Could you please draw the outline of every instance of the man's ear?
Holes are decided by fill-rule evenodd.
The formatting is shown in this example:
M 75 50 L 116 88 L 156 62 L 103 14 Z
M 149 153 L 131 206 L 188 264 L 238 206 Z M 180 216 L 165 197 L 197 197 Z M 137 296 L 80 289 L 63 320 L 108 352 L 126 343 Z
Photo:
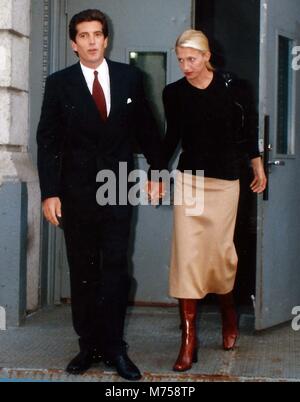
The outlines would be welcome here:
M 77 52 L 78 51 L 77 44 L 73 41 L 71 41 L 71 46 L 74 52 Z
M 106 49 L 108 46 L 108 37 L 106 37 L 104 43 L 104 48 Z

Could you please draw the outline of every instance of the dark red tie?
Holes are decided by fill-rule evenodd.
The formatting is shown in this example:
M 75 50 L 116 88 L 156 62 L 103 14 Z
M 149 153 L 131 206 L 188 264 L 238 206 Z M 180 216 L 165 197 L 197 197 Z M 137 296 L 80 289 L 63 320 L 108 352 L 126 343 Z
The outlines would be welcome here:
M 94 99 L 101 116 L 104 121 L 107 119 L 107 108 L 106 104 L 105 97 L 102 87 L 98 79 L 98 71 L 94 71 L 95 78 L 94 80 L 93 87 L 93 91 L 92 95 Z

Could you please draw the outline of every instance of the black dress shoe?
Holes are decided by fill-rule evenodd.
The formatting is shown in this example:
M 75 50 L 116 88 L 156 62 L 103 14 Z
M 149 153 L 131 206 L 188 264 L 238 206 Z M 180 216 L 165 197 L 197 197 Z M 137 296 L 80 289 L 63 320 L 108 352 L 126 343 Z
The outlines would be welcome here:
M 68 365 L 66 369 L 67 374 L 77 375 L 85 373 L 91 366 L 94 363 L 98 363 L 102 361 L 102 357 L 100 353 L 96 350 L 92 351 L 85 350 L 80 352 Z
M 141 380 L 142 376 L 139 370 L 135 365 L 129 358 L 127 354 L 127 353 L 124 352 L 113 359 L 104 361 L 107 366 L 110 367 L 114 367 L 119 375 L 123 378 L 130 381 L 136 381 Z

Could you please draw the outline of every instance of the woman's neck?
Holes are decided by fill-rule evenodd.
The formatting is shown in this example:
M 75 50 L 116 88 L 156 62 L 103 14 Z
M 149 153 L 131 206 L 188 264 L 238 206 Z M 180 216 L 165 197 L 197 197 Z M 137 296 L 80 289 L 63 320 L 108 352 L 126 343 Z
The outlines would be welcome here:
M 190 84 L 200 89 L 205 89 L 209 86 L 213 79 L 214 74 L 213 71 L 206 70 L 204 71 L 194 79 L 190 80 L 188 80 Z

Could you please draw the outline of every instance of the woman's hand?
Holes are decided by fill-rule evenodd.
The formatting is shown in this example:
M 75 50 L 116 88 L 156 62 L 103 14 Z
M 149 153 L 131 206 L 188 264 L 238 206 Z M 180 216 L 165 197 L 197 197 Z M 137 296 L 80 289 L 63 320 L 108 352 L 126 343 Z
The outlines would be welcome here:
M 254 178 L 250 186 L 251 190 L 255 193 L 261 193 L 265 190 L 267 183 L 267 179 L 265 174 L 263 165 L 262 160 L 260 157 L 251 160 L 251 165 L 253 170 Z
M 146 185 L 146 189 L 148 196 L 149 201 L 151 201 L 151 205 L 156 205 L 158 204 L 160 199 L 161 199 L 165 196 L 166 192 L 165 185 L 163 182 L 158 182 L 148 181 Z

